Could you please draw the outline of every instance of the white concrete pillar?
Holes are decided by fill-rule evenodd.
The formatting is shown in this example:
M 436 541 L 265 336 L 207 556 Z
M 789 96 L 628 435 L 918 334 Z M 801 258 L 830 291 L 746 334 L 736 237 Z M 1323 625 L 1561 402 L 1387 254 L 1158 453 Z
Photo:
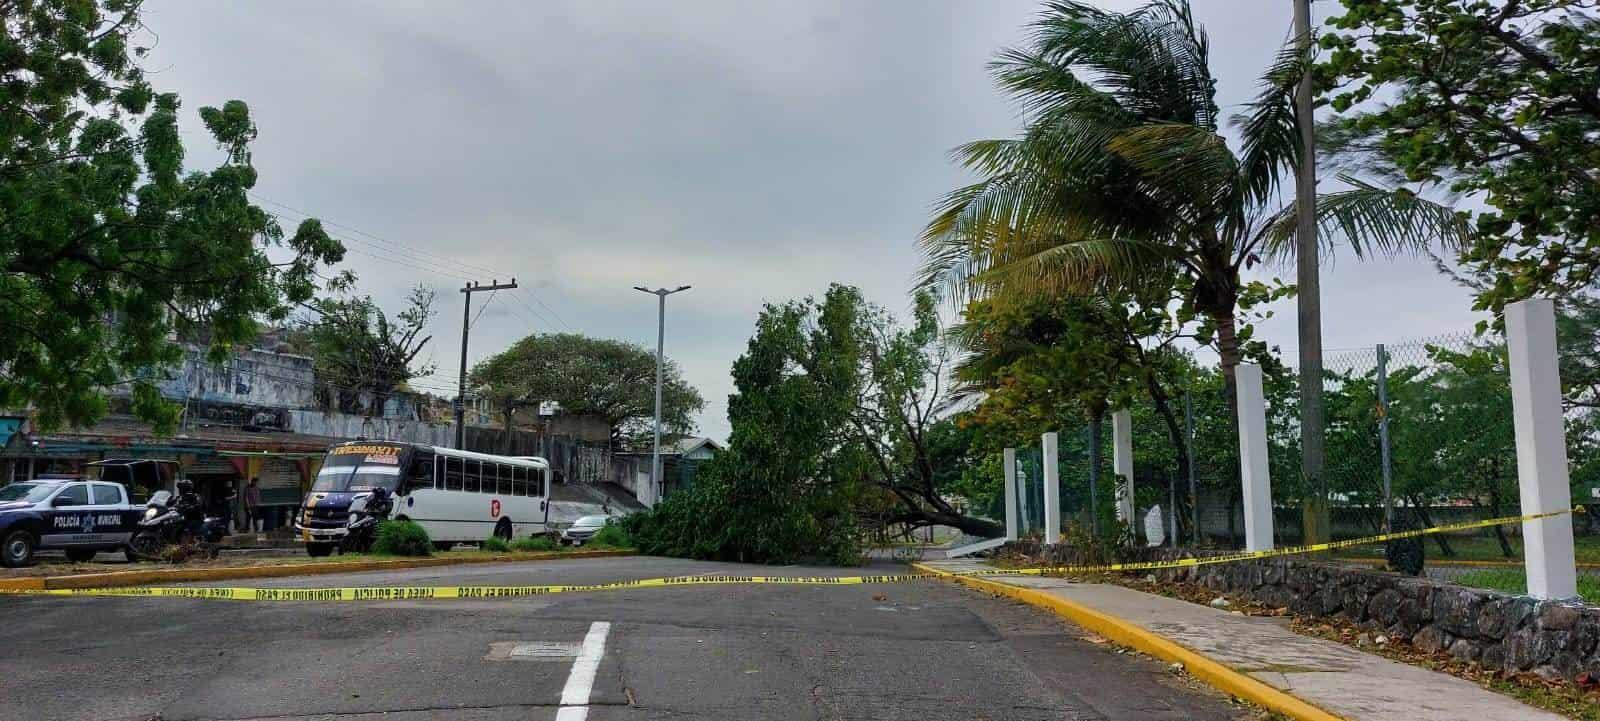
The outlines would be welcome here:
M 1016 448 L 1004 448 L 1003 453 L 1004 502 L 1005 506 L 1006 540 L 1014 541 L 1019 539 L 1018 518 L 1018 495 L 1016 481 Z
M 1060 542 L 1060 522 L 1061 518 L 1059 472 L 1058 456 L 1059 458 L 1058 437 L 1056 432 L 1046 432 L 1041 437 L 1044 492 L 1043 496 L 1044 510 L 1044 544 L 1054 545 Z
M 1271 550 L 1273 546 L 1273 528 L 1272 499 L 1268 459 L 1268 443 L 1262 369 L 1256 364 L 1240 363 L 1235 370 L 1244 519 L 1246 532 L 1246 550 L 1253 551 Z
M 1131 527 L 1137 523 L 1134 496 L 1133 477 L 1134 469 L 1132 447 L 1132 434 L 1131 411 L 1124 409 L 1115 411 L 1112 415 L 1113 427 L 1113 470 L 1115 477 L 1115 494 L 1117 519 Z
M 1521 507 L 1523 515 L 1567 510 L 1571 508 L 1568 461 L 1565 446 L 1563 410 L 1558 364 L 1554 305 L 1552 300 L 1540 298 L 1507 304 L 1505 312 Z M 1573 529 L 1570 513 L 1522 522 L 1528 593 L 1539 599 L 1577 598 Z

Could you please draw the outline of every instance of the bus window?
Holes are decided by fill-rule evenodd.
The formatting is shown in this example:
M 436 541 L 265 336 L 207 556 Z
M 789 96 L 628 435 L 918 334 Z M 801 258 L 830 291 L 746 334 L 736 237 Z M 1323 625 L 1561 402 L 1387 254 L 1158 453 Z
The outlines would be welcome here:
M 464 491 L 474 493 L 479 492 L 480 489 L 481 469 L 482 464 L 477 460 L 466 460 L 464 479 L 465 477 Z
M 410 470 L 405 485 L 406 490 L 422 488 L 432 488 L 434 484 L 434 463 L 432 454 L 425 455 L 418 453 L 413 457 Z
M 513 484 L 512 494 L 516 496 L 527 496 L 527 469 L 519 466 L 510 469 L 513 475 L 512 485 Z
M 462 459 L 451 457 L 446 458 L 444 478 L 446 490 L 457 491 L 462 490 Z
M 512 477 L 513 467 L 505 465 L 497 465 L 498 482 L 497 491 L 500 495 L 513 495 L 512 482 Z

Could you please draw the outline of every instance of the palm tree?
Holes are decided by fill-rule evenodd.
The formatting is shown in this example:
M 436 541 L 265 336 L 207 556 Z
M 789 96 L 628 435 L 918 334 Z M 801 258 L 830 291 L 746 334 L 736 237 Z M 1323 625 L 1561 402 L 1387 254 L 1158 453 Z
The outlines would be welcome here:
M 1206 323 L 1202 336 L 1213 336 L 1229 386 L 1242 353 L 1235 323 L 1243 270 L 1263 260 L 1292 258 L 1296 208 L 1280 194 L 1282 180 L 1293 178 L 1299 143 L 1292 91 L 1308 63 L 1290 42 L 1262 78 L 1262 92 L 1231 122 L 1241 141 L 1235 151 L 1219 133 L 1214 81 L 1208 66 L 1208 41 L 1184 0 L 1160 0 L 1129 14 L 1107 12 L 1079 2 L 1052 1 L 1032 27 L 1026 48 L 1004 50 L 990 66 L 999 84 L 1022 104 L 1026 126 L 1019 138 L 973 141 L 954 150 L 956 159 L 983 179 L 945 195 L 920 240 L 925 254 L 922 285 L 948 287 L 954 297 L 1028 298 L 1094 294 L 1158 276 L 1171 278 L 1185 308 Z M 1339 238 L 1358 256 L 1389 255 L 1462 242 L 1468 227 L 1455 212 L 1404 191 L 1391 191 L 1342 175 L 1350 189 L 1319 196 L 1316 211 L 1324 238 Z

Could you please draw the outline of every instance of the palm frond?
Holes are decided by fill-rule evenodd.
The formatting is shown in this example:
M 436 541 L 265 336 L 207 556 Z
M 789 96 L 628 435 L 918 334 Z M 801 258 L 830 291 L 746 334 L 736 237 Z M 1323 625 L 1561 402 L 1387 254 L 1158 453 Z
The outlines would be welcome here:
M 1295 89 L 1312 59 L 1310 52 L 1303 52 L 1292 39 L 1280 49 L 1274 62 L 1263 75 L 1259 83 L 1261 89 L 1256 97 L 1245 105 L 1246 112 L 1234 116 L 1229 122 L 1242 138 L 1240 184 L 1241 195 L 1245 201 L 1258 205 L 1267 204 L 1276 193 L 1286 172 L 1291 173 L 1298 167 L 1301 147 L 1297 114 L 1294 101 Z
M 1163 0 L 1129 14 L 1111 13 L 1081 2 L 1060 1 L 1048 3 L 1039 20 L 1031 26 L 1032 61 L 1055 67 L 1057 74 L 1080 70 L 1085 76 L 1077 81 L 1097 86 L 1117 98 L 1119 105 L 1143 119 L 1187 122 L 1214 128 L 1216 124 L 1215 87 L 1209 72 L 1209 46 L 1202 29 L 1194 22 L 1186 1 Z M 1005 67 L 996 69 L 1002 84 L 1009 88 Z M 1044 97 L 1035 90 L 1031 97 L 1036 101 Z M 1035 81 L 1045 76 L 1029 73 Z
M 1386 189 L 1347 175 L 1341 175 L 1339 179 L 1353 187 L 1347 190 L 1318 195 L 1316 211 L 1319 243 L 1324 254 L 1340 246 L 1349 247 L 1358 258 L 1424 253 L 1433 248 L 1458 249 L 1471 239 L 1473 230 L 1466 215 L 1446 205 L 1431 201 L 1403 188 Z M 1294 257 L 1298 206 L 1292 203 L 1264 222 L 1252 242 L 1274 260 L 1285 261 Z

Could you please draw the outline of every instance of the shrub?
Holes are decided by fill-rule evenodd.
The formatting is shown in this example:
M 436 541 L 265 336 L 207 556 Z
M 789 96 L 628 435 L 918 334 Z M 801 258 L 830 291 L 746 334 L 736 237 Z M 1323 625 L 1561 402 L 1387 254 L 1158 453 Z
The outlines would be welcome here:
M 613 522 L 601 528 L 591 539 L 592 545 L 619 548 L 632 547 L 632 541 L 626 529 L 617 523 Z
M 538 551 L 552 551 L 559 550 L 559 544 L 548 536 L 544 535 L 539 535 L 515 540 L 511 545 L 512 550 L 525 552 Z
M 496 552 L 508 552 L 510 549 L 510 544 L 503 539 L 497 536 L 491 536 L 480 544 L 481 550 Z
M 379 554 L 403 556 L 431 556 L 432 545 L 426 530 L 417 523 L 410 521 L 383 521 L 378 527 L 372 548 L 373 552 Z

